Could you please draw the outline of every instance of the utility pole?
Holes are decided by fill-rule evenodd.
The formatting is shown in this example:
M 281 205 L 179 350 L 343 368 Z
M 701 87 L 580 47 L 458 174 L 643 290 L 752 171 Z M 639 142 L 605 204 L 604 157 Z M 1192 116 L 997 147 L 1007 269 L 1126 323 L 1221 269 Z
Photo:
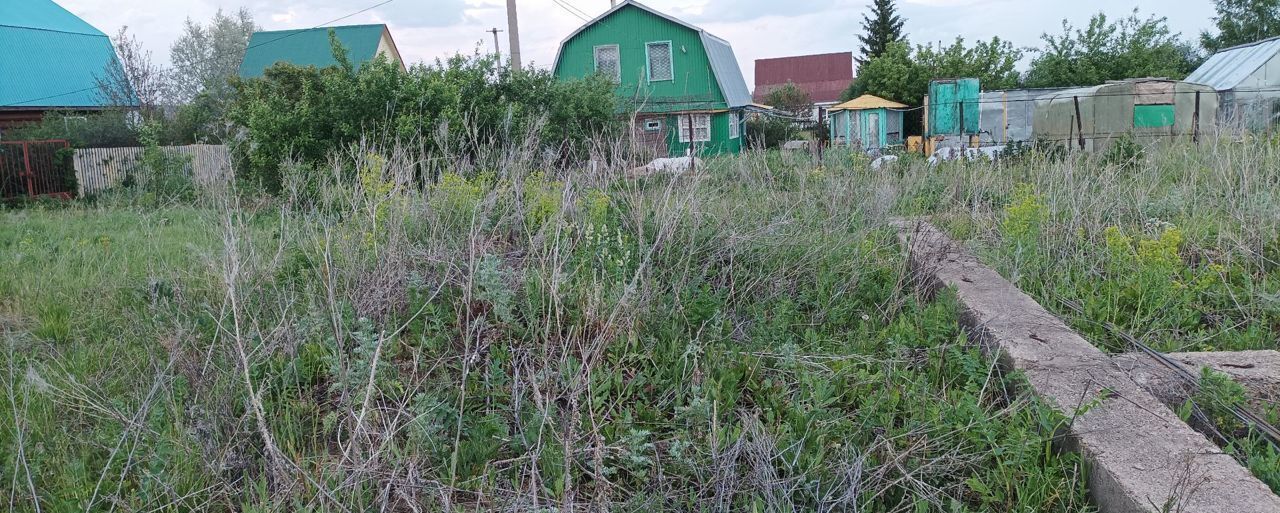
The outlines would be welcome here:
M 498 38 L 498 33 L 503 31 L 495 27 L 485 32 L 489 32 L 493 34 L 495 50 L 495 54 L 500 58 L 501 55 L 500 50 Z
M 516 6 L 516 0 L 507 0 L 507 13 L 509 44 L 509 50 L 512 70 L 517 71 L 521 71 L 521 56 Z

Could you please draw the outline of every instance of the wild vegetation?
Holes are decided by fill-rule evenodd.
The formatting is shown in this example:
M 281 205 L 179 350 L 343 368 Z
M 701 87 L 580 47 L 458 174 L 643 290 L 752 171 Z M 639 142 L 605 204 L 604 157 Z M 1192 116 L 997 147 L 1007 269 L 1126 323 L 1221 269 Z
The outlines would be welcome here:
M 263 77 L 236 81 L 236 95 L 228 109 L 228 120 L 244 129 L 249 144 L 239 146 L 241 177 L 274 193 L 280 191 L 282 163 L 291 162 L 313 168 L 325 167 L 332 151 L 367 138 L 398 142 L 401 150 L 412 153 L 420 161 L 474 160 L 492 154 L 507 141 L 538 140 L 538 146 L 525 149 L 554 162 L 572 157 L 578 160 L 609 148 L 591 147 L 591 142 L 611 133 L 620 126 L 613 84 L 603 77 L 561 82 L 546 70 L 511 71 L 492 56 L 457 56 L 436 63 L 415 65 L 406 72 L 382 56 L 358 66 L 347 58 L 346 51 L 331 33 L 332 52 L 339 65 L 324 68 L 300 67 L 281 62 L 267 70 Z
M 7 508 L 14 511 L 541 510 L 701 511 L 1090 512 L 1079 458 L 1055 449 L 1066 419 L 1036 401 L 965 339 L 951 295 L 918 296 L 888 218 L 929 217 L 1107 352 L 1132 351 L 1131 338 L 1162 351 L 1274 349 L 1280 328 L 1280 141 L 1234 134 L 1146 149 L 1131 141 L 1097 157 L 1031 147 L 996 161 L 928 163 L 910 156 L 872 172 L 864 155 L 831 150 L 821 163 L 804 154 L 765 152 L 711 159 L 694 174 L 636 174 L 617 138 L 600 138 L 617 123 L 608 82 L 557 82 L 544 72 L 512 74 L 491 59 L 461 57 L 403 72 L 381 59 L 355 68 L 335 46 L 340 66 L 324 69 L 277 66 L 260 79 L 228 82 L 226 66 L 182 88 L 193 105 L 174 135 L 156 121 L 134 125 L 122 115 L 48 120 L 27 133 L 121 138 L 146 147 L 141 168 L 119 190 L 69 203 L 41 203 L 0 210 L 0 478 L 8 486 Z M 917 91 L 930 75 L 977 75 L 987 84 L 1018 83 L 1017 50 L 1002 40 L 910 49 L 889 1 L 877 1 L 884 44 L 870 42 L 861 91 Z M 1065 30 L 1056 54 L 1036 58 L 1057 79 L 1090 62 L 1141 66 L 1181 48 L 1159 20 L 1134 17 L 1114 26 L 1096 18 L 1084 32 Z M 1249 401 L 1243 387 L 1207 372 L 1195 397 L 1180 409 L 1274 488 L 1280 488 L 1280 454 L 1228 412 Z M 215 188 L 199 189 L 158 147 L 164 142 L 215 136 L 229 122 L 243 128 L 237 179 Z M 215 19 L 219 36 L 241 52 L 251 19 Z M 193 56 L 203 28 L 189 23 Z M 1114 62 L 1122 49 L 1142 58 Z
M 916 297 L 885 216 L 912 211 L 924 197 L 911 191 L 939 175 L 923 168 L 887 175 L 835 157 L 824 168 L 804 159 L 764 153 L 713 161 L 697 175 L 626 179 L 621 168 L 546 171 L 510 152 L 493 168 L 458 163 L 453 171 L 424 179 L 396 149 L 354 145 L 315 181 L 315 193 L 303 196 L 300 175 L 286 171 L 280 199 L 223 189 L 145 205 L 131 192 L 73 204 L 0 211 L 0 320 L 3 324 L 1 440 L 10 507 L 18 510 L 299 509 L 347 511 L 379 508 L 497 510 L 565 509 L 764 511 L 1088 511 L 1079 461 L 1052 448 L 1063 419 L 1018 390 L 1016 376 L 1004 376 L 964 341 L 952 299 Z
M 1280 198 L 1276 188 L 1280 149 L 1274 140 L 1219 138 L 1196 145 L 1188 143 L 1142 151 L 1122 150 L 1097 156 L 1030 156 L 1031 163 L 957 165 L 925 187 L 919 212 L 930 214 L 1023 289 L 1107 352 L 1136 351 L 1129 338 L 1163 352 L 1276 349 L 1280 331 Z M 1280 457 L 1274 447 L 1230 415 L 1230 406 L 1245 404 L 1246 392 L 1224 376 L 1208 374 L 1202 380 L 1202 391 L 1179 411 L 1185 417 L 1197 416 L 1215 431 L 1207 434 L 1224 445 L 1274 488 L 1280 490 Z M 1274 424 L 1280 418 L 1275 405 L 1262 401 L 1262 414 Z

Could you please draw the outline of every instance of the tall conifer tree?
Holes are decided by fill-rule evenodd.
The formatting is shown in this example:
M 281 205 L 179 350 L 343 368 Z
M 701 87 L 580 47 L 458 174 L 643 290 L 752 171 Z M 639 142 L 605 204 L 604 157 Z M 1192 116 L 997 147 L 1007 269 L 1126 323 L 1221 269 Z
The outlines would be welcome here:
M 884 53 L 891 43 L 903 41 L 902 30 L 905 19 L 898 14 L 893 0 L 874 0 L 869 13 L 864 15 L 862 26 L 864 34 L 858 36 L 862 45 L 861 56 L 857 59 L 859 66 Z

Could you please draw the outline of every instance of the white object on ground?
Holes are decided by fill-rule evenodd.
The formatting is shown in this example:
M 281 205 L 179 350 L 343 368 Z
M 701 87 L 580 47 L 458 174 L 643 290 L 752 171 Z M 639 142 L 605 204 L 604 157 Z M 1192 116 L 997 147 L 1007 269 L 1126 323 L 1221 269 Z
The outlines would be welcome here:
M 676 173 L 688 171 L 692 165 L 694 167 L 700 167 L 704 164 L 700 158 L 684 156 L 686 157 L 662 158 L 655 159 L 646 165 L 638 169 L 638 171 L 651 172 L 671 172 Z
M 899 157 L 895 155 L 884 155 L 873 160 L 870 164 L 870 168 L 873 170 L 879 170 L 899 160 Z
M 992 160 L 998 159 L 1000 154 L 1005 150 L 1006 146 L 1002 145 L 973 148 L 945 147 L 936 149 L 927 161 L 932 166 L 942 161 L 959 160 L 974 160 L 983 157 Z

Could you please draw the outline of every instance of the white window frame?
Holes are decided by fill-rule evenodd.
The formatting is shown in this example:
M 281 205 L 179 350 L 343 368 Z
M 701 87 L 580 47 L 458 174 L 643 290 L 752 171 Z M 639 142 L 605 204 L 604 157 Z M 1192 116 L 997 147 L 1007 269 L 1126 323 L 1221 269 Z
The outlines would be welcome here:
M 644 126 L 645 131 L 662 131 L 662 119 L 650 119 L 645 121 Z
M 619 83 L 621 82 L 621 54 L 619 45 L 614 44 L 608 45 L 598 45 L 593 47 L 593 61 L 595 72 L 601 72 L 600 65 L 600 51 L 603 49 L 613 49 L 616 57 L 615 68 L 612 78 Z
M 679 142 L 684 143 L 690 143 L 689 137 L 690 127 L 690 119 L 693 118 L 693 134 L 694 138 L 693 142 L 711 142 L 711 114 L 677 114 L 679 133 Z
M 654 41 L 645 43 L 646 65 L 646 77 L 648 82 L 665 82 L 674 81 L 675 77 L 674 63 L 673 44 L 671 40 L 665 41 Z M 666 45 L 666 51 L 669 65 L 670 77 L 655 79 L 652 73 L 652 57 L 651 48 L 655 45 Z
M 741 116 L 739 112 L 729 112 L 729 129 L 728 131 L 730 140 L 736 139 L 740 137 L 741 123 Z

